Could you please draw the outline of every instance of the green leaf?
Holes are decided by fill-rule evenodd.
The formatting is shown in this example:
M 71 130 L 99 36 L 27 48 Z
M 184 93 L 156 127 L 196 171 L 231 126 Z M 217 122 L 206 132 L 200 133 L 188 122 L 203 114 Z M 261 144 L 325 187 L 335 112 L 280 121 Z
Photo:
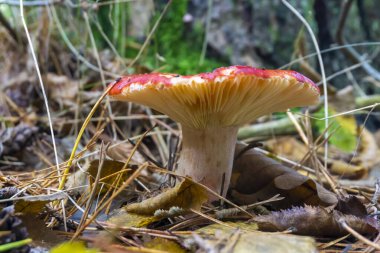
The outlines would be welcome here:
M 348 152 L 353 151 L 356 147 L 357 143 L 357 139 L 356 132 L 357 124 L 354 116 L 350 115 L 341 116 L 337 117 L 329 122 L 333 122 L 332 129 L 339 128 L 331 137 L 329 140 L 330 144 L 342 150 L 343 151 Z M 314 124 L 317 128 L 319 133 L 323 132 L 325 128 L 325 124 L 323 120 L 314 120 Z M 320 118 L 324 118 L 324 110 L 322 109 L 313 115 L 314 116 Z M 329 115 L 336 114 L 336 111 L 330 108 L 329 111 Z

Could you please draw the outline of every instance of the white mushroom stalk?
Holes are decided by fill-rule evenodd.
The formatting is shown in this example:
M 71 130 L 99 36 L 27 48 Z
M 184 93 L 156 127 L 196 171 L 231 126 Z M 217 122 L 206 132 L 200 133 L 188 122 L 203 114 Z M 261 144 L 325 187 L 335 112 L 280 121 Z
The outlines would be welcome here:
M 177 173 L 180 175 L 185 175 L 190 177 L 197 182 L 205 185 L 222 196 L 226 196 L 231 176 L 237 135 L 238 127 L 211 127 L 203 129 L 195 129 L 186 127 L 182 127 L 182 148 L 180 158 L 178 162 L 178 168 Z M 215 196 L 210 198 L 214 200 Z
M 115 99 L 135 102 L 152 108 L 167 115 L 172 119 L 180 123 L 182 127 L 182 150 L 179 159 L 177 173 L 183 176 L 189 176 L 194 180 L 205 185 L 221 195 L 226 196 L 231 175 L 237 131 L 239 126 L 250 122 L 261 116 L 275 112 L 284 111 L 289 108 L 316 104 L 319 99 L 319 91 L 316 85 L 309 79 L 294 71 L 272 70 L 265 70 L 244 66 L 234 66 L 217 69 L 210 73 L 206 73 L 190 76 L 182 76 L 174 74 L 165 74 L 157 73 L 127 76 L 117 80 L 109 94 Z

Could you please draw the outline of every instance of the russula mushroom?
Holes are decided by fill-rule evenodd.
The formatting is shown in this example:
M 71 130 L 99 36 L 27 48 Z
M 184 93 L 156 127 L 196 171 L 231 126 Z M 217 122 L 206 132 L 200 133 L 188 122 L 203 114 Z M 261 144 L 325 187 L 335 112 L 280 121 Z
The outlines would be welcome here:
M 177 174 L 185 176 L 189 176 L 194 180 L 207 186 L 224 197 L 228 189 L 233 162 L 237 131 L 240 126 L 270 113 L 284 111 L 292 107 L 315 105 L 319 99 L 319 89 L 312 81 L 295 71 L 281 70 L 267 70 L 244 66 L 232 66 L 219 68 L 210 73 L 205 73 L 188 76 L 160 73 L 142 74 L 126 76 L 118 79 L 108 94 L 115 99 L 129 101 L 148 106 L 167 115 L 182 126 L 182 148 L 178 164 Z

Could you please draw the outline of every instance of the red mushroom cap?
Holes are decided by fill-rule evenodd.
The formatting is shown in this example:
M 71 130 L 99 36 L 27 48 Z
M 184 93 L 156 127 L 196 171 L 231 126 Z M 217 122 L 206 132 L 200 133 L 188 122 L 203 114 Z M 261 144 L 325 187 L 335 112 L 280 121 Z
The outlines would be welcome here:
M 203 73 L 195 75 L 185 76 L 174 74 L 158 73 L 131 75 L 118 79 L 108 94 L 118 100 L 124 100 L 134 102 L 148 106 L 167 115 L 173 119 L 189 127 L 198 128 L 221 126 L 225 127 L 240 125 L 256 119 L 261 116 L 274 112 L 283 111 L 289 108 L 316 104 L 319 99 L 319 89 L 310 79 L 294 71 L 286 70 L 271 70 L 259 69 L 247 66 L 233 66 L 219 68 L 209 73 Z

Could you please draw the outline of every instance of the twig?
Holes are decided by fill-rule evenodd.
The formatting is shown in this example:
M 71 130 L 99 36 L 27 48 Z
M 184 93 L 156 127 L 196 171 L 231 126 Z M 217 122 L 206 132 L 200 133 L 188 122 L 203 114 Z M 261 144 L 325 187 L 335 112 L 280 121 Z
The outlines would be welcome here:
M 344 219 L 345 218 L 340 218 L 338 221 L 343 228 L 359 240 L 364 243 L 378 250 L 380 250 L 380 245 L 377 244 L 369 240 L 357 232 L 352 228 L 348 225 Z

